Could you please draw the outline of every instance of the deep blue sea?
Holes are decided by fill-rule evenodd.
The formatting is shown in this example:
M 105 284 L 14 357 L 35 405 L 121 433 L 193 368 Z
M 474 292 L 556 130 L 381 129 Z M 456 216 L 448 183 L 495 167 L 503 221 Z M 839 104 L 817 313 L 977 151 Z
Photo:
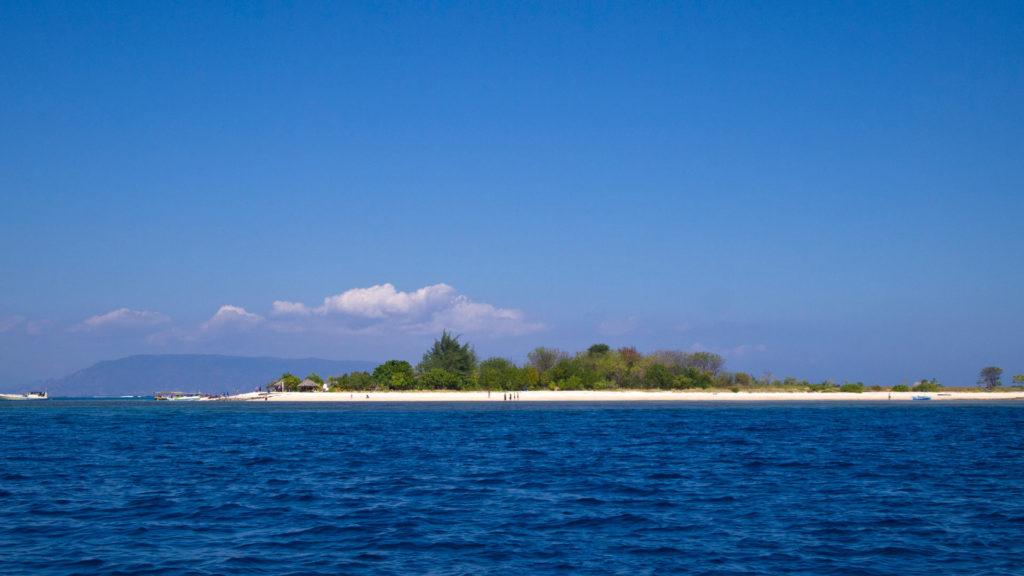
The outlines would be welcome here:
M 723 574 L 890 574 L 895 575 L 1024 574 L 1024 403 L 762 404 L 313 404 L 171 403 L 58 400 L 0 403 L 0 574 Z

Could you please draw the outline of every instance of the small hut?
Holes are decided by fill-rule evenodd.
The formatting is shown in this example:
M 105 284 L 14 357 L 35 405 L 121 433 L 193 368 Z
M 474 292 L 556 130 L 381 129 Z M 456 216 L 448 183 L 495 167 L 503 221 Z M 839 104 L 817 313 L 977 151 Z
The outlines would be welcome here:
M 321 389 L 321 385 L 308 378 L 302 382 L 298 386 L 298 392 L 316 392 Z

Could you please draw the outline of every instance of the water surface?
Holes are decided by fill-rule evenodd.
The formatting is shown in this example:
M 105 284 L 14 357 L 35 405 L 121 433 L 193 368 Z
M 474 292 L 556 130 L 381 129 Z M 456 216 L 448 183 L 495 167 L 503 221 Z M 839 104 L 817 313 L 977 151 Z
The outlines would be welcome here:
M 1023 574 L 1024 565 L 1024 403 L 807 404 L 433 404 L 269 404 L 54 400 L 34 403 L 0 403 L 0 540 L 3 544 L 1 574 L 903 574 Z

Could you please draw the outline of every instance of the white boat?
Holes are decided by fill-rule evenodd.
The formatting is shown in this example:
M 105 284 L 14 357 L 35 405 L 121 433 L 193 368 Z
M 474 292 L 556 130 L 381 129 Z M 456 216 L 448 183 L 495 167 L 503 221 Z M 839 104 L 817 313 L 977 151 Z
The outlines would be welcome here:
M 201 395 L 197 393 L 169 392 L 157 392 L 154 399 L 158 401 L 197 401 L 202 399 Z
M 0 400 L 43 400 L 48 399 L 47 392 L 42 392 L 34 391 L 26 394 L 0 394 Z

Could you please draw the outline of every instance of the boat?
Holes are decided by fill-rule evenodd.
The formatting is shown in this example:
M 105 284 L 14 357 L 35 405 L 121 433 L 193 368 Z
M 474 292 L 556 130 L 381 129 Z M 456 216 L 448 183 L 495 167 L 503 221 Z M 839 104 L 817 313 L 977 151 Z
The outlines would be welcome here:
M 197 393 L 172 392 L 168 391 L 166 392 L 157 392 L 154 399 L 158 401 L 197 401 L 202 399 L 201 395 Z
M 923 395 L 912 396 L 912 400 L 932 400 L 931 396 Z
M 32 391 L 26 394 L 0 394 L 0 400 L 43 400 L 48 399 L 47 392 Z

